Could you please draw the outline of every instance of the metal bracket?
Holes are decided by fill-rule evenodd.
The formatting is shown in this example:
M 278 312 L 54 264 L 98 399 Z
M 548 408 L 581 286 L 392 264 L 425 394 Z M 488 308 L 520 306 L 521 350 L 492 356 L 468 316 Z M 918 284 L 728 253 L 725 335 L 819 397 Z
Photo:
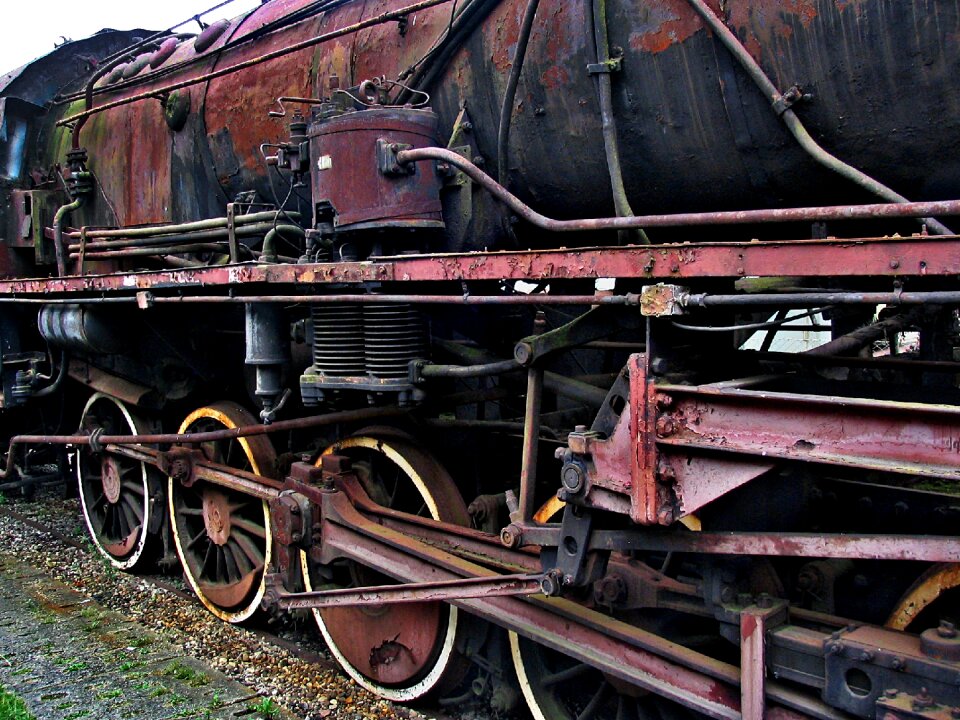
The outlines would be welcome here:
M 641 315 L 648 317 L 655 317 L 684 314 L 687 301 L 690 294 L 689 289 L 683 286 L 661 283 L 642 287 L 640 298 Z
M 514 349 L 514 358 L 519 365 L 530 366 L 548 354 L 577 347 L 609 336 L 622 329 L 636 329 L 643 320 L 634 313 L 618 312 L 614 306 L 598 305 L 570 322 L 542 334 L 528 336 L 517 343 Z
M 402 151 L 412 149 L 412 145 L 404 143 L 396 143 L 384 138 L 377 139 L 376 150 L 377 165 L 380 172 L 387 177 L 402 177 L 415 174 L 416 170 L 415 163 L 400 164 L 397 159 L 397 154 Z
M 811 100 L 813 95 L 808 93 L 804 93 L 801 87 L 795 84 L 772 102 L 772 106 L 777 115 L 780 116 L 799 102 L 804 101 Z
M 227 227 L 229 251 L 230 260 L 231 264 L 239 262 L 239 252 L 235 228 L 236 228 L 235 217 L 236 203 L 228 203 L 226 208 L 227 212 Z
M 608 74 L 621 71 L 622 67 L 622 57 L 615 57 L 601 63 L 597 63 L 587 64 L 587 71 L 589 75 Z

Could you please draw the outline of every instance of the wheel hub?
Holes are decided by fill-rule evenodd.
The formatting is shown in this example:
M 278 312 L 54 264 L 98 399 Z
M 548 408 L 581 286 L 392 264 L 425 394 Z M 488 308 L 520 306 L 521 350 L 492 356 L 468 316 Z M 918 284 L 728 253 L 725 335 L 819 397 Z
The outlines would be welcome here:
M 121 493 L 121 479 L 120 468 L 115 457 L 111 456 L 106 456 L 102 459 L 101 466 L 101 473 L 102 487 L 107 500 L 111 504 L 115 504 L 119 501 Z
M 222 546 L 226 544 L 231 534 L 230 511 L 227 497 L 221 492 L 214 490 L 207 490 L 203 496 L 203 515 L 207 536 L 216 544 Z

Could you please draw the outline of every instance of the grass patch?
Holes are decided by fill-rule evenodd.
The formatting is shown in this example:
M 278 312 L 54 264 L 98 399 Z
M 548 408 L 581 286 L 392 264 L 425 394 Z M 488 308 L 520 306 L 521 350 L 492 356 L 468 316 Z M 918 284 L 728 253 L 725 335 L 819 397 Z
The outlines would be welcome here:
M 97 697 L 102 700 L 111 699 L 119 697 L 123 694 L 122 690 L 118 688 L 108 690 L 98 693 Z
M 88 665 L 84 662 L 77 659 L 74 659 L 65 666 L 64 670 L 69 673 L 81 671 L 87 669 Z
M 144 665 L 143 661 L 137 660 L 126 660 L 118 665 L 118 670 L 121 672 L 125 672 L 139 668 Z
M 153 644 L 154 641 L 152 637 L 143 635 L 141 636 L 134 636 L 130 643 L 131 647 L 140 649 L 145 648 Z
M 210 680 L 207 675 L 179 661 L 172 661 L 162 672 L 162 674 L 179 680 L 192 687 L 200 687 L 209 684 Z
M 0 718 L 4 718 L 4 720 L 35 720 L 35 716 L 28 711 L 25 704 L 22 699 L 8 692 L 0 685 Z

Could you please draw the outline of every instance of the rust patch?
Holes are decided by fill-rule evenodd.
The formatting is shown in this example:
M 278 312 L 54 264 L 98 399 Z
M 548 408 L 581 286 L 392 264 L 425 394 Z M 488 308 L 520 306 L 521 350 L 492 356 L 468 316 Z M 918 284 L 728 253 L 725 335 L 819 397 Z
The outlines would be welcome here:
M 683 42 L 703 28 L 703 24 L 699 17 L 685 0 L 662 0 L 655 4 L 649 3 L 636 9 L 637 17 L 636 30 L 631 33 L 629 42 L 632 50 L 656 54 L 664 51 L 675 45 Z M 719 11 L 716 2 L 709 2 L 714 11 Z

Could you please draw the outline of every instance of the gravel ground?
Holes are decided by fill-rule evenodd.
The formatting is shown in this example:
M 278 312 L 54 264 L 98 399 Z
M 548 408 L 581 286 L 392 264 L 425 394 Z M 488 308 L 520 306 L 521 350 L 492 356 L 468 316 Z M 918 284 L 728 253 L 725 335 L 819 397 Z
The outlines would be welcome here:
M 215 668 L 277 702 L 307 720 L 325 718 L 351 720 L 400 717 L 414 720 L 433 717 L 380 699 L 357 686 L 333 667 L 332 661 L 309 662 L 269 641 L 254 631 L 221 622 L 196 602 L 143 578 L 117 572 L 97 554 L 88 539 L 77 500 L 58 497 L 51 491 L 44 491 L 36 501 L 4 500 L 4 505 L 19 514 L 39 522 L 82 544 L 82 549 L 63 542 L 50 533 L 37 530 L 6 515 L 0 513 L 0 548 L 17 548 L 18 559 L 44 571 L 109 608 L 123 614 Z M 279 627 L 280 638 L 295 638 L 311 654 L 328 656 L 311 622 Z M 181 578 L 166 576 L 162 582 L 184 588 Z

